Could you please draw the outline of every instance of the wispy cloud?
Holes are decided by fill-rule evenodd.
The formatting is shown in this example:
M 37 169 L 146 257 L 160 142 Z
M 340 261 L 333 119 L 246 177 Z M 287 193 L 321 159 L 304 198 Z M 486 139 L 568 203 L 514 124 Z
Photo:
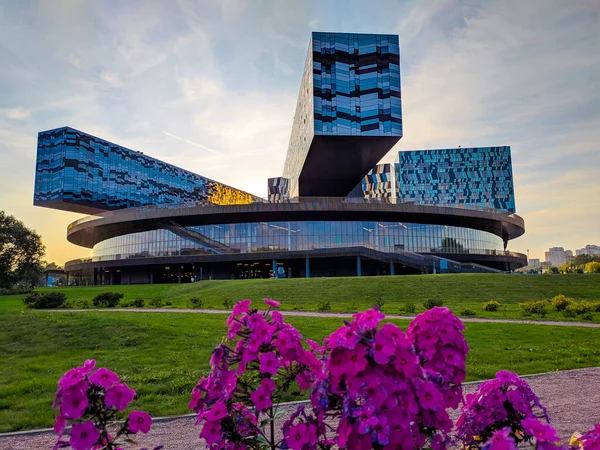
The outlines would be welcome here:
M 210 148 L 198 143 L 194 142 L 173 134 L 166 131 L 162 131 L 163 134 L 173 138 L 184 142 L 190 145 L 201 148 L 216 154 L 222 154 L 222 153 L 216 150 Z
M 126 2 L 31 1 L 6 3 L 0 15 L 0 149 L 0 205 L 40 231 L 48 246 L 49 257 L 60 262 L 86 254 L 81 248 L 64 243 L 64 227 L 75 215 L 32 207 L 33 168 L 37 131 L 69 125 L 264 197 L 267 177 L 281 175 L 311 30 L 400 33 L 402 60 L 402 94 L 405 135 L 395 150 L 463 145 L 512 145 L 518 209 L 526 221 L 527 233 L 511 245 L 516 250 L 531 249 L 531 256 L 542 256 L 544 249 L 555 244 L 573 248 L 600 241 L 597 169 L 600 165 L 600 57 L 596 47 L 600 37 L 597 0 L 551 0 L 475 2 L 468 0 L 433 0 L 429 2 L 378 0 L 378 8 L 364 8 L 364 1 L 268 0 L 250 3 L 244 0 L 211 1 L 177 0 L 170 2 L 150 0 L 138 5 Z

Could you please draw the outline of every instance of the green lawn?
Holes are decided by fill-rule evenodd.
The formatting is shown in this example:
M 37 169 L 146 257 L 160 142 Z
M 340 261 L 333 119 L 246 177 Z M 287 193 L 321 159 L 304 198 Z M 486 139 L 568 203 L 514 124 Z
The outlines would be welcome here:
M 99 293 L 110 290 L 125 293 L 125 300 L 132 300 L 138 297 L 147 299 L 159 298 L 173 303 L 173 307 L 181 308 L 190 307 L 189 297 L 199 297 L 204 301 L 204 307 L 222 309 L 224 299 L 234 303 L 246 297 L 259 302 L 264 296 L 282 301 L 282 310 L 316 310 L 320 301 L 330 300 L 332 312 L 353 312 L 370 307 L 375 303 L 384 303 L 384 311 L 390 314 L 401 314 L 403 305 L 407 303 L 415 303 L 418 312 L 424 311 L 423 302 L 430 298 L 438 298 L 457 313 L 466 308 L 475 311 L 478 317 L 521 318 L 522 312 L 518 303 L 530 300 L 548 299 L 560 293 L 579 300 L 600 301 L 600 274 L 542 275 L 466 274 L 450 274 L 445 275 L 425 275 L 386 277 L 315 278 L 309 279 L 204 281 L 191 284 L 173 284 L 151 285 L 54 288 L 49 289 L 65 292 L 70 299 L 91 299 Z M 0 310 L 22 310 L 21 296 L 0 297 Z M 483 303 L 491 299 L 499 300 L 503 306 L 499 312 L 485 312 L 482 307 Z M 550 308 L 546 320 L 581 320 L 577 319 L 566 319 L 559 313 Z M 600 323 L 600 313 L 596 313 L 593 320 Z
M 138 392 L 139 398 L 132 406 L 145 409 L 155 416 L 186 413 L 189 392 L 201 374 L 207 370 L 210 352 L 225 332 L 224 316 L 193 314 L 114 314 L 98 312 L 60 313 L 3 311 L 0 315 L 0 418 L 0 432 L 51 426 L 53 419 L 51 404 L 57 380 L 65 371 L 89 358 L 97 359 L 98 365 L 111 368 L 125 377 L 128 384 Z M 597 329 L 510 324 L 468 323 L 466 334 L 471 350 L 468 360 L 468 380 L 492 377 L 500 369 L 512 370 L 522 374 L 600 365 L 600 334 Z M 292 317 L 288 320 L 300 329 L 305 336 L 319 341 L 341 324 L 340 319 Z M 275 297 L 284 284 L 298 283 L 298 280 L 272 282 L 276 294 L 266 293 Z M 189 291 L 181 295 L 181 300 L 192 294 L 197 285 L 177 287 Z M 288 291 L 286 298 L 289 304 L 300 297 L 299 293 Z M 354 296 L 343 294 L 347 301 L 364 296 L 364 289 Z M 72 289 L 67 292 L 79 292 L 89 295 L 98 290 Z M 156 295 L 162 295 L 173 287 L 161 286 Z M 328 286 L 328 295 L 335 291 L 342 295 L 342 289 Z M 200 291 L 214 289 L 214 285 L 207 283 Z M 407 321 L 397 321 L 398 325 L 405 328 Z M 130 294 L 133 288 L 121 288 Z M 517 280 L 523 277 L 508 277 Z

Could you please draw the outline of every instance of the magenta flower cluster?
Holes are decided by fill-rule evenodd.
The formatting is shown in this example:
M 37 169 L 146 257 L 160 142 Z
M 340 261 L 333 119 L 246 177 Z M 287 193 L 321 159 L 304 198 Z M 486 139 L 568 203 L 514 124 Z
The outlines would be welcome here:
M 245 300 L 237 303 L 227 321 L 228 329 L 227 341 L 216 347 L 211 356 L 211 370 L 208 376 L 201 379 L 193 390 L 189 407 L 198 413 L 197 424 L 202 425 L 200 435 L 211 449 L 233 449 L 260 448 L 266 442 L 274 446 L 274 437 L 265 433 L 260 425 L 269 422 L 274 426 L 276 412 L 273 405 L 279 402 L 282 393 L 295 382 L 302 389 L 310 388 L 312 380 L 312 371 L 320 369 L 320 363 L 313 351 L 307 350 L 303 347 L 302 335 L 292 326 L 286 323 L 279 312 L 274 310 L 280 303 L 265 298 L 268 309 L 262 312 L 250 308 L 251 300 Z M 252 407 L 251 411 L 245 404 Z
M 54 449 L 69 446 L 76 450 L 105 449 L 117 449 L 119 438 L 140 432 L 148 433 L 152 423 L 152 419 L 147 413 L 140 411 L 132 411 L 126 421 L 113 437 L 107 432 L 107 424 L 114 419 L 117 413 L 127 408 L 128 404 L 134 399 L 136 393 L 113 372 L 105 368 L 95 370 L 95 360 L 86 360 L 84 365 L 70 370 L 59 380 L 53 407 L 59 409 L 59 415 L 56 416 L 54 430 L 59 435 Z M 68 441 L 63 438 L 68 422 L 72 422 L 72 429 Z
M 561 444 L 556 430 L 550 426 L 546 410 L 526 382 L 513 373 L 502 371 L 492 380 L 483 383 L 464 400 L 462 392 L 468 348 L 462 323 L 447 308 L 434 308 L 416 317 L 405 333 L 392 323 L 380 324 L 385 316 L 376 308 L 359 313 L 324 340 L 323 345 L 306 339 L 277 312 L 278 302 L 266 299 L 267 310 L 251 309 L 251 300 L 237 303 L 227 321 L 227 338 L 212 351 L 209 374 L 199 380 L 192 392 L 189 407 L 197 413 L 196 425 L 201 425 L 199 436 L 211 450 L 279 449 L 283 450 L 344 449 L 350 450 L 423 449 L 442 450 L 451 447 L 487 450 L 516 450 L 526 445 L 536 450 L 600 450 L 600 425 L 566 445 Z M 70 447 L 76 450 L 123 450 L 123 442 L 133 442 L 128 436 L 139 432 L 149 433 L 152 423 L 150 416 L 143 411 L 132 411 L 111 436 L 107 428 L 137 395 L 113 372 L 105 368 L 95 369 L 95 361 L 89 359 L 84 365 L 70 370 L 59 381 L 54 406 L 59 409 L 54 428 L 59 437 L 54 448 Z M 301 406 L 279 427 L 276 422 L 280 416 L 279 405 L 289 391 L 309 390 L 310 404 Z M 460 417 L 454 426 L 447 411 L 463 404 Z M 70 437 L 64 432 L 72 424 Z
M 466 396 L 466 401 L 462 409 L 462 414 L 456 423 L 457 435 L 464 445 L 468 447 L 477 447 L 491 438 L 496 432 L 508 427 L 511 431 L 511 437 L 518 443 L 529 438 L 523 424 L 524 419 L 535 419 L 539 416 L 549 423 L 547 412 L 527 383 L 516 374 L 505 371 L 500 371 L 495 379 L 482 383 L 475 392 Z
M 380 322 L 385 316 L 375 308 L 355 315 L 353 322 L 348 322 L 325 340 L 322 359 L 324 363 L 316 377 L 311 395 L 314 416 L 302 414 L 295 425 L 289 422 L 283 426 L 286 449 L 316 449 L 315 442 L 323 449 L 335 444 L 341 448 L 356 449 L 387 448 L 394 449 L 410 449 L 428 446 L 435 449 L 444 448 L 450 441 L 449 435 L 453 424 L 447 412 L 448 407 L 456 407 L 459 403 L 450 395 L 450 405 L 443 392 L 456 387 L 449 382 L 460 383 L 464 377 L 465 356 L 468 349 L 461 334 L 462 326 L 446 308 L 437 308 L 423 314 L 411 334 L 406 334 L 395 325 L 389 323 L 379 327 Z M 437 365 L 425 368 L 421 361 L 430 361 L 432 357 L 446 351 L 463 365 L 442 374 L 436 371 Z M 432 333 L 425 339 L 421 339 L 421 333 Z

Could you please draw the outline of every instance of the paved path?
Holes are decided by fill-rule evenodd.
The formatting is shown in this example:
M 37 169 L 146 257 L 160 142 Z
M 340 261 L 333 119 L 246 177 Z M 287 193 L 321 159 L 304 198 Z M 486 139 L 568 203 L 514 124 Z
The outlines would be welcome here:
M 205 309 L 170 309 L 148 308 L 107 308 L 103 309 L 54 309 L 45 311 L 58 313 L 63 312 L 88 312 L 92 311 L 113 312 L 155 313 L 193 313 L 216 314 L 224 314 L 228 315 L 232 312 L 229 310 Z M 600 324 L 596 323 L 556 321 L 543 321 L 512 319 L 499 319 L 483 318 L 461 317 L 461 321 L 468 323 L 507 323 L 575 327 L 600 328 Z M 284 316 L 314 317 L 343 318 L 351 318 L 353 313 L 333 313 L 302 311 L 285 311 L 279 310 Z M 415 316 L 394 315 L 386 314 L 387 319 L 399 319 L 412 320 Z
M 553 425 L 558 431 L 563 441 L 568 439 L 574 431 L 584 432 L 592 428 L 594 424 L 600 422 L 600 368 L 589 368 L 536 375 L 525 378 L 548 410 Z M 136 436 L 137 445 L 125 447 L 129 450 L 135 450 L 144 447 L 151 448 L 162 443 L 165 449 L 190 450 L 204 448 L 198 437 L 199 429 L 194 426 L 195 417 L 184 417 L 153 424 L 150 434 Z M 32 450 L 52 448 L 56 437 L 51 431 L 23 436 L 0 436 L 0 450 Z M 465 387 L 465 393 L 474 392 L 478 383 L 467 383 Z M 283 420 L 297 407 L 294 405 L 285 409 Z

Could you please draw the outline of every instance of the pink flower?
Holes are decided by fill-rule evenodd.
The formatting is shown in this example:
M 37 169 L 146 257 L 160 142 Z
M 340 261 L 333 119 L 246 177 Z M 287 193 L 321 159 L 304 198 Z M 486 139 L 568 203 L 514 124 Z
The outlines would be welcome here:
M 82 369 L 82 372 L 85 374 L 89 373 L 94 369 L 96 362 L 95 360 L 91 359 L 90 360 L 86 360 Z
M 234 306 L 231 316 L 237 316 L 248 311 L 249 307 L 251 303 L 251 300 L 246 299 L 239 302 Z
M 59 380 L 57 385 L 64 389 L 77 384 L 84 379 L 84 373 L 81 367 L 77 367 L 67 371 Z
M 442 405 L 443 397 L 432 382 L 426 381 L 427 382 L 422 382 L 417 385 L 417 394 L 419 402 L 422 407 L 426 409 L 435 409 Z
M 220 421 L 210 422 L 212 421 L 206 421 L 200 433 L 200 437 L 204 439 L 209 446 L 215 444 L 221 437 L 222 431 Z
M 88 399 L 86 394 L 77 389 L 66 391 L 62 398 L 60 408 L 61 415 L 66 418 L 73 419 L 79 418 L 83 416 L 88 405 Z
M 106 390 L 105 399 L 106 405 L 110 407 L 114 407 L 118 410 L 122 410 L 126 409 L 128 404 L 132 401 L 136 394 L 136 392 L 128 387 L 125 383 L 121 384 L 118 384 L 111 387 Z
M 56 434 L 62 435 L 64 431 L 66 425 L 66 421 L 64 416 L 59 415 L 55 417 L 55 423 L 53 428 Z
M 137 433 L 139 430 L 143 433 L 149 433 L 152 423 L 152 419 L 148 413 L 140 411 L 131 411 L 129 418 L 129 428 L 132 433 Z
M 253 314 L 246 317 L 246 325 L 250 330 L 254 330 L 262 326 L 268 326 L 268 324 L 264 318 L 261 314 Z
M 378 332 L 375 337 L 375 343 L 373 347 L 373 355 L 374 359 L 377 364 L 384 365 L 388 364 L 391 356 L 394 355 L 396 348 L 393 341 L 387 337 L 381 332 Z
M 198 409 L 200 400 L 201 400 L 202 394 L 198 387 L 196 387 L 192 390 L 191 395 L 191 399 L 187 408 L 195 410 Z
M 304 423 L 299 423 L 299 424 L 292 426 L 285 435 L 285 439 L 287 447 L 293 450 L 301 450 L 304 445 L 308 443 L 309 439 L 309 435 L 307 432 L 307 427 Z
M 273 380 L 269 379 L 263 379 L 260 387 L 255 390 L 250 396 L 251 399 L 255 406 L 258 411 L 262 411 L 272 406 L 271 394 L 275 390 L 276 386 Z
M 236 320 L 235 320 L 233 321 L 232 321 L 230 325 L 229 325 L 227 337 L 230 340 L 234 340 L 238 332 L 242 329 L 242 324 Z
M 92 384 L 98 385 L 107 388 L 119 382 L 119 377 L 113 372 L 105 368 L 100 368 L 90 375 L 89 379 Z
M 74 450 L 90 450 L 98 441 L 100 437 L 100 432 L 95 427 L 91 420 L 89 420 L 83 423 L 77 423 L 73 425 L 69 443 Z
M 267 352 L 269 353 L 264 353 L 260 355 L 259 359 L 260 365 L 259 369 L 261 373 L 268 373 L 274 375 L 278 372 L 278 368 L 280 367 L 280 363 L 277 358 L 274 352 Z
M 277 311 L 273 311 L 271 315 L 272 323 L 278 326 L 282 326 L 284 322 L 284 319 L 282 314 Z
M 557 434 L 556 430 L 549 425 L 542 422 L 536 418 L 528 418 L 521 421 L 524 431 L 528 434 L 532 436 L 539 442 L 557 442 L 560 440 Z
M 483 450 L 518 450 L 514 440 L 510 435 L 511 431 L 511 427 L 506 427 L 496 432 L 495 432 L 491 439 L 486 442 L 483 447 Z
M 217 421 L 228 415 L 227 407 L 223 401 L 218 401 L 206 412 L 205 418 L 209 421 Z
M 354 374 L 362 371 L 366 368 L 368 363 L 365 357 L 366 348 L 364 345 L 358 344 L 354 350 L 350 352 L 347 360 L 348 364 L 348 372 Z
M 280 302 L 274 300 L 268 299 L 267 300 L 266 298 L 262 300 L 269 306 L 275 308 L 279 307 L 280 303 Z

